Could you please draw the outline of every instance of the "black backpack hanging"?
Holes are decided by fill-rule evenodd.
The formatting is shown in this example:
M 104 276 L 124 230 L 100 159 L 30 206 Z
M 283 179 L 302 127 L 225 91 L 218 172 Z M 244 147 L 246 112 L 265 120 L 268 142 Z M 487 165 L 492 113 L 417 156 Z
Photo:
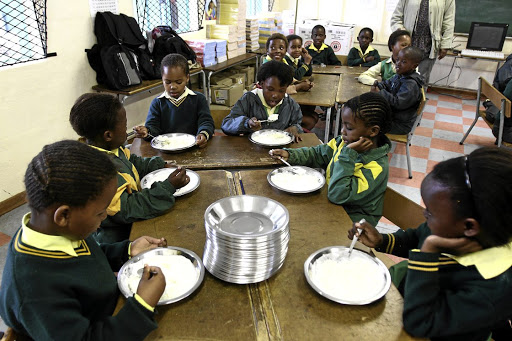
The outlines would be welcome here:
M 98 41 L 90 50 L 86 50 L 89 62 L 92 68 L 96 71 L 97 75 L 96 79 L 99 84 L 105 84 L 109 87 L 116 90 L 121 90 L 128 87 L 141 84 L 142 79 L 156 79 L 160 78 L 160 74 L 159 70 L 154 63 L 147 49 L 147 43 L 141 32 L 139 27 L 135 19 L 124 14 L 116 15 L 110 12 L 98 12 L 95 19 L 94 32 Z
M 185 58 L 195 64 L 197 58 L 195 53 L 190 47 L 171 27 L 167 26 L 157 26 L 152 33 L 159 32 L 155 35 L 159 35 L 155 40 L 153 51 L 153 55 L 155 60 L 156 65 L 159 67 L 163 58 L 167 55 L 173 53 L 177 53 L 183 55 Z

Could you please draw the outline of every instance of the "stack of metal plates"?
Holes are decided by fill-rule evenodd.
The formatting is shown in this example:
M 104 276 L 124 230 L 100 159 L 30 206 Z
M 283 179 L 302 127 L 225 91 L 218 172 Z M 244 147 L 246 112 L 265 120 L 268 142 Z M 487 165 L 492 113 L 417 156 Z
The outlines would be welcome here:
M 286 256 L 290 236 L 289 231 L 289 214 L 287 209 L 275 200 L 259 196 L 242 195 L 223 198 L 213 203 L 206 209 L 205 216 L 206 241 L 203 257 L 204 266 L 213 276 L 228 282 L 240 284 L 256 283 L 267 279 L 277 272 L 283 264 Z

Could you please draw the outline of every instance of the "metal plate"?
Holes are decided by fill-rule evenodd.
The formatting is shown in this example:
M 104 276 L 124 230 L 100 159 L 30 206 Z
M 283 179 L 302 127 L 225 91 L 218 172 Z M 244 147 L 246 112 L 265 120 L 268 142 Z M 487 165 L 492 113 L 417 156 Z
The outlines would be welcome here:
M 333 301 L 344 304 L 357 305 L 361 305 L 368 304 L 377 300 L 384 296 L 389 290 L 391 283 L 391 277 L 389 271 L 383 263 L 377 258 L 365 252 L 354 249 L 349 259 L 348 256 L 348 247 L 342 246 L 334 246 L 321 249 L 310 255 L 304 264 L 304 270 L 307 281 L 313 289 L 323 296 Z
M 167 133 L 169 134 L 164 134 L 154 137 L 151 141 L 151 146 L 156 149 L 166 152 L 175 152 L 184 150 L 190 148 L 196 144 L 196 137 L 190 134 L 182 133 Z
M 147 174 L 141 180 L 141 185 L 142 189 L 151 188 L 152 183 L 159 181 L 166 181 L 170 174 L 178 168 L 175 167 L 169 167 L 160 169 Z M 190 179 L 189 183 L 187 185 L 176 190 L 174 194 L 175 197 L 184 195 L 189 193 L 197 189 L 200 184 L 200 179 L 199 174 L 191 170 L 186 169 L 186 173 Z
M 182 279 L 184 275 L 181 271 L 174 279 L 179 278 L 179 280 L 186 280 L 188 284 L 186 291 L 176 296 L 166 300 L 160 299 L 157 305 L 165 305 L 179 301 L 187 297 L 191 294 L 199 287 L 203 280 L 205 271 L 202 261 L 193 251 L 173 246 L 169 246 L 166 248 L 158 248 L 144 252 L 132 258 L 123 265 L 120 270 L 117 278 L 118 286 L 122 294 L 126 297 L 131 297 L 136 289 L 130 288 L 130 283 L 138 283 L 137 279 L 140 280 L 142 274 L 140 269 L 146 264 L 145 261 L 158 259 L 159 264 L 165 264 L 166 260 L 171 261 L 170 257 L 183 256 L 192 264 L 194 270 L 193 273 L 195 278 L 190 277 L 186 279 Z M 150 265 L 159 265 L 157 264 L 147 264 Z
M 263 129 L 252 133 L 249 137 L 250 141 L 256 144 L 267 147 L 273 147 L 284 146 L 289 144 L 293 142 L 293 136 L 289 133 L 282 130 L 272 129 Z
M 267 179 L 270 185 L 280 190 L 295 194 L 311 193 L 320 189 L 325 185 L 325 177 L 318 171 L 312 168 L 301 166 L 293 166 L 291 167 L 283 167 L 273 170 L 267 175 Z

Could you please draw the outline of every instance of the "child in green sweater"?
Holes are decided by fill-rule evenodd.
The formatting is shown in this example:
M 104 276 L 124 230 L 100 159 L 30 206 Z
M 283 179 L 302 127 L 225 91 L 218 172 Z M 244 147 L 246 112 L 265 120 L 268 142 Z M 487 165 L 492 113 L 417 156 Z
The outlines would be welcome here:
M 164 160 L 159 157 L 144 158 L 130 153 L 123 145 L 127 137 L 127 124 L 126 111 L 117 98 L 107 94 L 91 93 L 80 96 L 71 110 L 69 119 L 73 128 L 85 141 L 89 145 L 109 155 L 118 168 L 118 189 L 107 210 L 108 215 L 95 235 L 99 242 L 114 242 L 127 239 L 131 229 L 131 224 L 136 221 L 153 218 L 164 213 L 174 205 L 175 200 L 173 195 L 177 189 L 186 185 L 190 180 L 185 170 L 179 167 L 172 173 L 166 181 L 156 182 L 149 189 L 141 189 L 140 179 L 150 172 L 166 167 Z
M 117 190 L 117 170 L 108 155 L 77 141 L 62 141 L 46 146 L 29 164 L 25 174 L 26 194 L 30 210 L 23 218 L 21 227 L 16 233 L 8 246 L 6 262 L 3 273 L 0 295 L 0 316 L 20 337 L 27 336 L 34 340 L 142 340 L 157 327 L 153 312 L 166 286 L 165 278 L 159 267 L 145 266 L 136 294 L 128 299 L 116 315 L 112 316 L 117 304 L 119 292 L 114 274 L 128 259 L 144 251 L 167 245 L 165 238 L 140 237 L 132 243 L 128 241 L 112 244 L 97 244 L 91 235 L 107 215 L 107 208 Z
M 347 62 L 349 66 L 361 66 L 370 67 L 380 63 L 380 56 L 377 50 L 370 45 L 373 40 L 373 36 L 374 34 L 371 28 L 366 27 L 361 29 L 357 38 L 359 43 L 359 47 L 352 47 L 347 57 Z
M 488 340 L 493 330 L 507 326 L 509 336 L 498 340 L 510 340 L 511 331 L 509 323 L 512 316 L 512 214 L 509 207 L 512 200 L 512 151 L 499 148 L 486 147 L 475 150 L 467 156 L 447 160 L 437 164 L 421 185 L 421 194 L 426 208 L 424 212 L 426 222 L 416 228 L 411 228 L 391 234 L 381 234 L 370 224 L 355 223 L 347 236 L 352 239 L 358 227 L 362 229 L 359 239 L 366 246 L 409 259 L 398 264 L 390 269 L 393 281 L 403 293 L 404 299 L 403 321 L 405 329 L 414 336 L 430 338 L 434 340 Z
M 353 221 L 358 221 L 363 218 L 376 224 L 382 215 L 383 197 L 387 185 L 389 169 L 388 153 L 392 144 L 385 134 L 389 130 L 391 123 L 391 110 L 386 100 L 375 94 L 367 93 L 351 99 L 344 105 L 342 112 L 342 135 L 332 139 L 329 143 L 313 147 L 305 147 L 297 149 L 272 149 L 269 154 L 274 158 L 281 157 L 293 164 L 322 168 L 326 169 L 326 182 L 328 186 L 328 199 L 333 203 L 342 205 Z

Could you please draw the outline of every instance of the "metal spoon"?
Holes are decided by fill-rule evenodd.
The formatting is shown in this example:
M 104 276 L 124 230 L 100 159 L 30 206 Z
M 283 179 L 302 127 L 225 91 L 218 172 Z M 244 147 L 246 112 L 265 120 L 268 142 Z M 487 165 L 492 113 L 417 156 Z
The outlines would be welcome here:
M 290 163 L 283 159 L 283 157 L 279 157 L 278 159 L 288 166 L 289 168 L 290 166 L 290 172 L 293 174 L 297 174 L 297 173 L 294 169 L 294 168 Z
M 349 246 L 348 257 L 350 258 L 352 251 L 358 239 L 357 234 L 354 234 L 354 236 L 351 243 L 350 248 Z M 357 231 L 359 235 L 364 231 L 358 227 Z M 362 224 L 366 222 L 366 221 L 364 218 L 359 221 L 359 224 Z

